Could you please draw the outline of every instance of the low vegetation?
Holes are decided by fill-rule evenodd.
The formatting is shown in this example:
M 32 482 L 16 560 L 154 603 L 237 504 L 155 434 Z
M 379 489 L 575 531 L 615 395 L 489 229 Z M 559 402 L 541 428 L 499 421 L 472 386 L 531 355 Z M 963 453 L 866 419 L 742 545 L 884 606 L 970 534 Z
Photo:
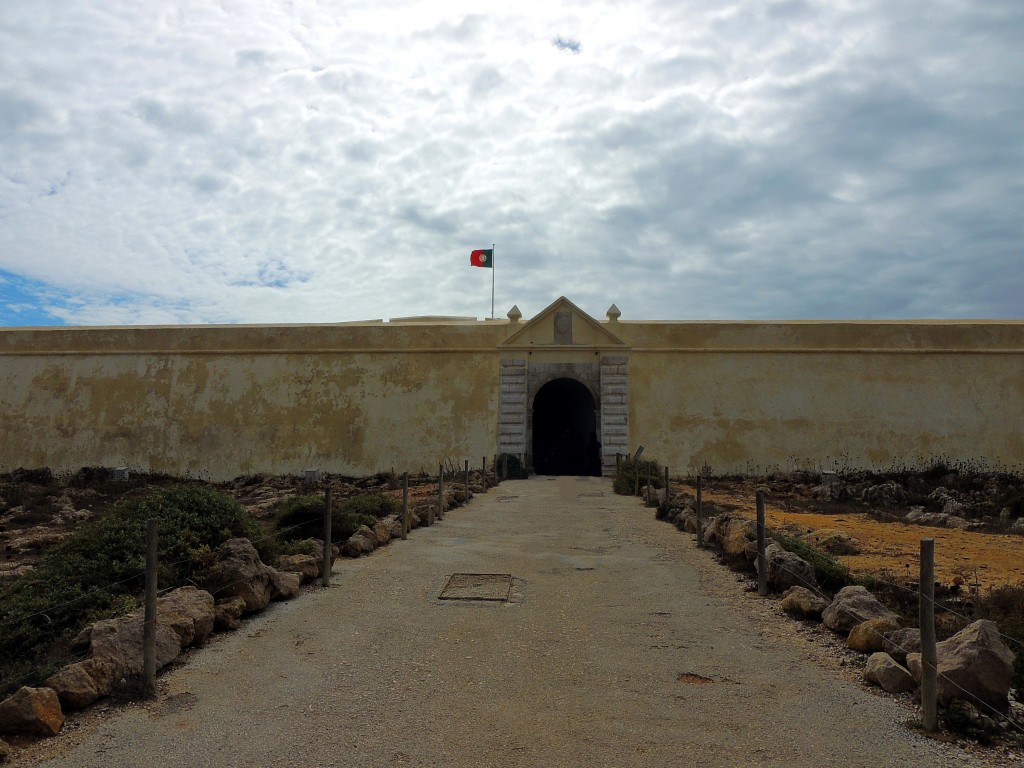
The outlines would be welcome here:
M 660 489 L 664 487 L 662 474 L 663 468 L 656 459 L 642 459 L 635 461 L 627 456 L 617 467 L 613 483 L 613 489 L 616 494 L 623 495 L 635 495 L 644 491 L 650 477 L 650 483 L 653 488 Z
M 332 542 L 345 541 L 362 525 L 373 526 L 380 518 L 401 512 L 401 505 L 397 499 L 379 492 L 371 492 L 350 497 L 332 509 L 331 532 Z M 324 500 L 322 496 L 298 495 L 286 500 L 278 513 L 275 523 L 275 530 L 282 541 L 292 541 L 311 538 L 323 538 Z
M 159 518 L 159 585 L 162 590 L 187 583 L 194 572 L 208 564 L 213 550 L 228 538 L 243 536 L 251 538 L 264 558 L 273 556 L 273 538 L 264 537 L 237 501 L 205 486 L 190 484 L 164 488 L 142 498 L 121 501 L 103 518 L 87 523 L 49 550 L 38 567 L 15 582 L 0 595 L 0 699 L 25 684 L 36 684 L 67 662 L 69 641 L 88 623 L 133 611 L 144 588 L 146 523 L 149 518 Z

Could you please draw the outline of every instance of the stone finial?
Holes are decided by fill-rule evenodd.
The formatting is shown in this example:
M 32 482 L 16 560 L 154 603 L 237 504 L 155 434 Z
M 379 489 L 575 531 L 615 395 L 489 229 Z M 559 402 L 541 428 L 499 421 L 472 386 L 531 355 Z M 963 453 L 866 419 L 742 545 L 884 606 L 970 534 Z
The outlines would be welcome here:
M 608 309 L 606 314 L 608 321 L 613 322 L 617 322 L 620 316 L 621 316 L 621 312 L 614 303 Z
M 507 316 L 512 324 L 516 324 L 522 319 L 522 314 L 520 310 L 516 304 L 511 309 L 507 314 Z

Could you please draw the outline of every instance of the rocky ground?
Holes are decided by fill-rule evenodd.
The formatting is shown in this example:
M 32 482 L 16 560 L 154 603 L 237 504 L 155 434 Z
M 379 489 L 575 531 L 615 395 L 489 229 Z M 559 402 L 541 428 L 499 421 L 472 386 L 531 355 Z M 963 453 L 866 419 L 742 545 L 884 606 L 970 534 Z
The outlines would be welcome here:
M 135 474 L 124 480 L 115 479 L 112 470 L 85 468 L 69 478 L 56 478 L 47 470 L 18 470 L 0 477 L 0 584 L 11 581 L 34 568 L 48 549 L 59 542 L 78 526 L 102 516 L 121 500 L 142 497 L 160 487 L 181 481 L 168 476 Z M 282 503 L 295 494 L 322 494 L 330 484 L 334 500 L 340 502 L 351 496 L 369 491 L 380 491 L 402 498 L 401 478 L 390 475 L 376 475 L 363 478 L 326 477 L 320 481 L 311 481 L 295 476 L 251 475 L 214 486 L 236 498 L 253 517 L 269 530 Z M 436 478 L 412 477 L 410 481 L 410 507 L 436 499 Z M 447 482 L 461 485 L 461 477 Z M 479 483 L 479 471 L 474 478 Z
M 709 516 L 719 511 L 737 512 L 752 518 L 755 514 L 755 493 L 760 488 L 766 489 L 766 517 L 768 526 L 805 538 L 818 547 L 832 537 L 833 554 L 856 574 L 880 576 L 900 582 L 917 582 L 920 539 L 928 537 L 936 539 L 936 578 L 948 587 L 961 587 L 965 592 L 1024 582 L 1024 479 L 1008 474 L 934 471 L 883 475 L 864 473 L 832 478 L 815 473 L 798 473 L 765 479 L 709 478 L 704 481 L 704 498 Z M 694 482 L 674 482 L 674 493 L 696 494 Z

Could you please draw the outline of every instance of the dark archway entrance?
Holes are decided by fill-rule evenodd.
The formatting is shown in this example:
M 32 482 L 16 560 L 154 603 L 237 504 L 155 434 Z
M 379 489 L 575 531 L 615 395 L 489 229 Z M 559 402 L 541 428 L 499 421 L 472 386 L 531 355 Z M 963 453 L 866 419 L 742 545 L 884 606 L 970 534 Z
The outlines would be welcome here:
M 597 418 L 595 401 L 589 389 L 578 381 L 560 377 L 547 383 L 536 393 L 533 404 L 532 431 L 533 464 L 536 474 L 555 475 L 601 475 L 600 454 L 596 432 Z

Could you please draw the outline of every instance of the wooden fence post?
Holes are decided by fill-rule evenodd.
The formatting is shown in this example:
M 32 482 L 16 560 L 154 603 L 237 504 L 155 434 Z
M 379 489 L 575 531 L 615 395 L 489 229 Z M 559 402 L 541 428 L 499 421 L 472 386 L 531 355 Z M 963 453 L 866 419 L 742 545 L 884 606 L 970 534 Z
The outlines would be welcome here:
M 438 490 L 438 502 L 437 519 L 442 519 L 444 515 L 444 471 L 443 463 L 439 465 Z
M 934 538 L 923 538 L 920 542 L 919 614 L 922 649 L 922 669 L 921 692 L 922 720 L 925 729 L 930 732 L 936 731 L 938 726 L 937 711 L 937 658 L 934 613 Z
M 665 508 L 666 514 L 670 507 L 670 500 L 669 469 L 666 465 L 664 475 L 665 473 Z
M 328 485 L 325 492 L 325 497 L 323 519 L 323 547 L 321 569 L 321 583 L 324 588 L 330 586 L 331 568 L 332 542 L 332 487 Z
M 409 525 L 409 475 L 406 471 L 403 476 L 403 501 L 402 524 L 402 539 L 406 541 Z
M 144 698 L 154 698 L 156 691 L 155 683 L 156 671 L 156 628 L 157 606 L 158 553 L 159 518 L 151 518 L 147 520 L 146 537 L 146 564 L 143 647 L 143 686 L 142 693 Z
M 696 490 L 697 542 L 698 548 L 703 548 L 704 544 L 704 537 L 702 509 L 702 492 L 703 480 L 702 476 L 698 474 L 696 481 Z
M 756 494 L 757 526 L 758 570 L 758 595 L 767 597 L 768 591 L 766 548 L 765 509 L 765 494 L 763 490 L 758 490 Z
M 486 493 L 488 489 L 488 484 L 486 466 L 486 456 L 483 456 L 482 463 L 482 487 L 484 492 Z

